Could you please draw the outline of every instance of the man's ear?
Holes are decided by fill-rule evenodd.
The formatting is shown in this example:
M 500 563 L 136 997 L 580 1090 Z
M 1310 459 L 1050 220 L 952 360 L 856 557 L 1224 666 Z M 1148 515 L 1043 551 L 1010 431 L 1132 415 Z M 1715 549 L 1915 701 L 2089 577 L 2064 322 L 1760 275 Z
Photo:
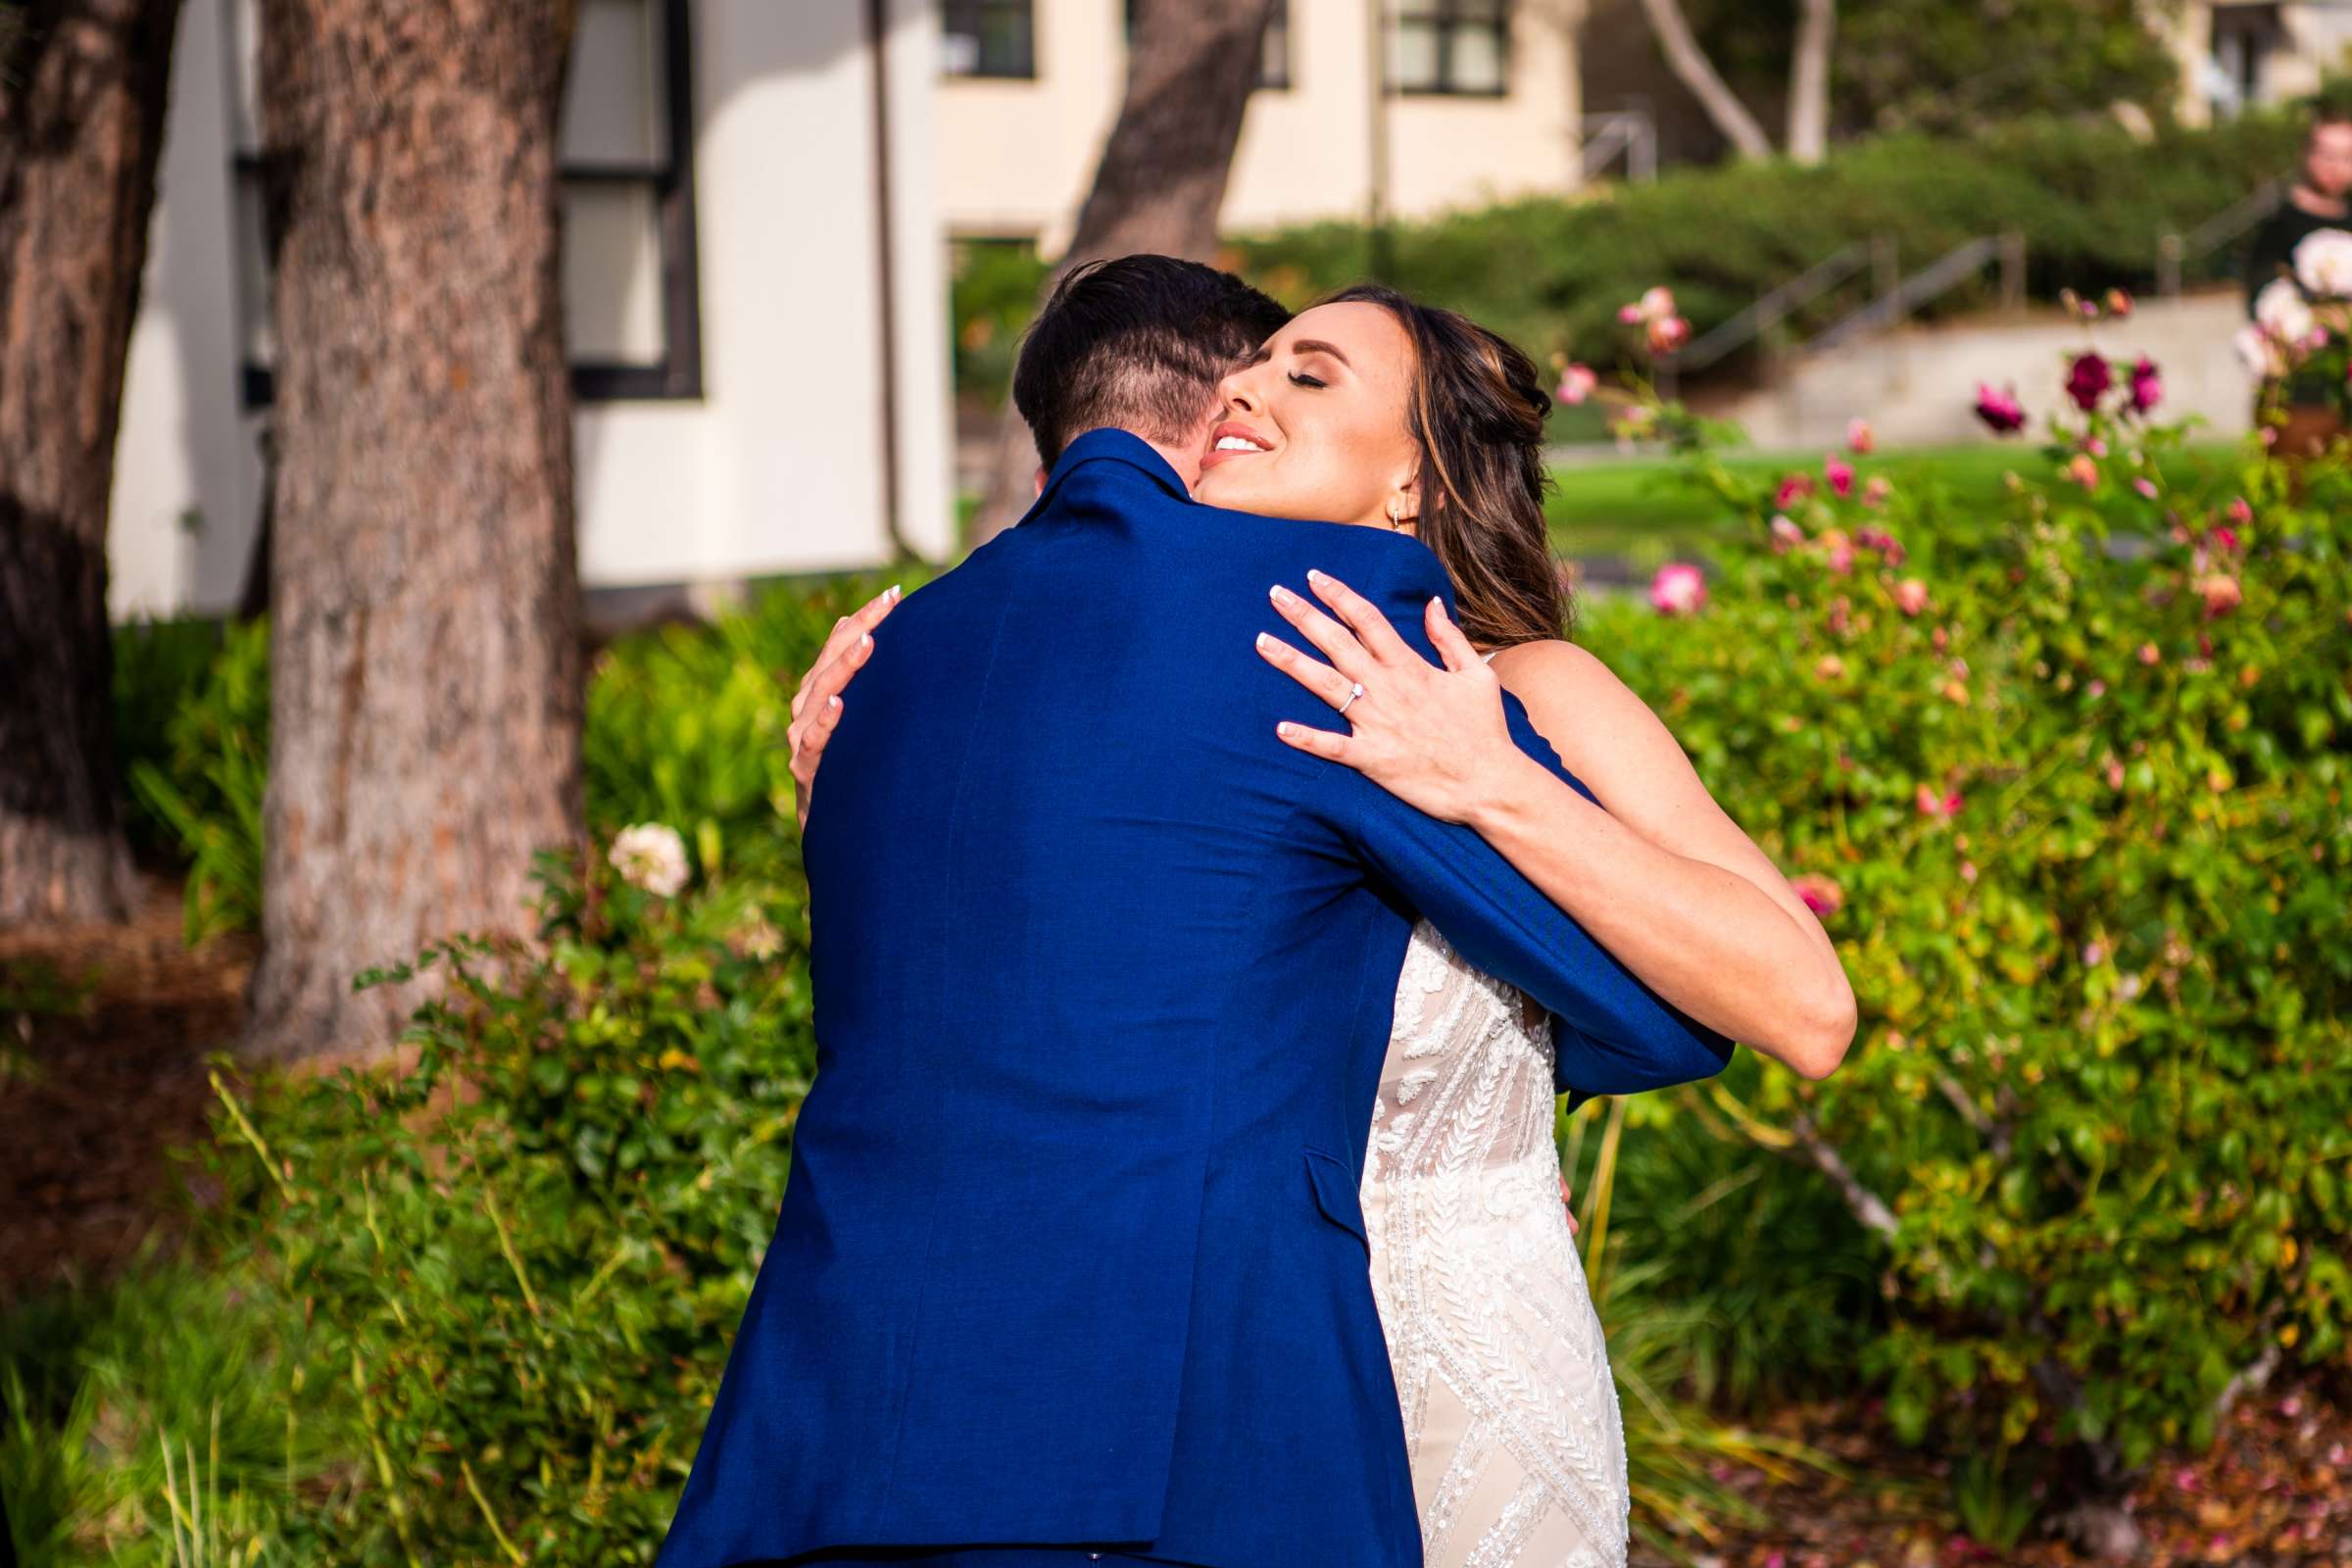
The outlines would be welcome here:
M 1041 495 L 1046 483 L 1048 472 L 1047 468 L 1042 466 L 1035 470 L 1033 477 L 1033 497 Z

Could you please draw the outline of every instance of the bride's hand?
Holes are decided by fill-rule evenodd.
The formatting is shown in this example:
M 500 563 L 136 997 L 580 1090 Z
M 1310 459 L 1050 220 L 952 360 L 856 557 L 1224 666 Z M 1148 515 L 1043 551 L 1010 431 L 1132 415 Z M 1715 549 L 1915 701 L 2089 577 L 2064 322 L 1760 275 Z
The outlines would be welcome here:
M 871 630 L 892 611 L 902 595 L 896 584 L 852 614 L 838 619 L 827 641 L 800 682 L 789 708 L 793 718 L 786 731 L 798 825 L 805 831 L 817 768 L 843 708 L 840 694 L 872 653 Z
M 1332 662 L 1323 664 L 1269 634 L 1257 639 L 1260 655 L 1344 714 L 1353 733 L 1342 734 L 1294 723 L 1277 726 L 1282 739 L 1293 747 L 1353 767 L 1406 803 L 1439 819 L 1466 823 L 1505 770 L 1527 760 L 1508 734 L 1499 681 L 1434 598 L 1424 612 L 1429 635 L 1446 663 L 1434 665 L 1407 645 L 1376 608 L 1343 583 L 1320 572 L 1309 572 L 1310 587 L 1341 618 L 1337 621 L 1279 585 L 1271 591 L 1276 610 Z M 1348 701 L 1354 683 L 1361 683 L 1362 695 Z

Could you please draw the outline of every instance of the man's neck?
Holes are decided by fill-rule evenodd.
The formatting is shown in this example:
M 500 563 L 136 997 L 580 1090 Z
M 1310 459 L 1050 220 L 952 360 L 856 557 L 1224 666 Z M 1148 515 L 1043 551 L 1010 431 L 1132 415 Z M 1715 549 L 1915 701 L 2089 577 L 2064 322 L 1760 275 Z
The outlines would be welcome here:
M 1117 428 L 1143 442 L 1161 457 L 1178 478 L 1189 496 L 1199 479 L 1201 445 L 1205 442 L 1204 432 L 1190 443 L 1182 445 L 1154 439 L 1138 431 L 1119 426 L 1104 425 L 1092 428 Z M 1072 443 L 1080 436 L 1091 433 L 1091 429 L 1074 433 L 1069 439 Z

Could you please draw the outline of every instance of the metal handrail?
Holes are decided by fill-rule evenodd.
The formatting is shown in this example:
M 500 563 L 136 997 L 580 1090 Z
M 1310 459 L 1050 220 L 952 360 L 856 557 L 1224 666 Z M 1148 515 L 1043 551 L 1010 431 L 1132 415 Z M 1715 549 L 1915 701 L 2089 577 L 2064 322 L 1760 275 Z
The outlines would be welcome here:
M 1757 299 L 1754 303 L 1671 356 L 1676 371 L 1698 370 L 1713 365 L 1740 345 L 1765 333 L 1810 301 L 1848 278 L 1871 263 L 1882 241 L 1851 243 Z
M 2183 264 L 2191 258 L 2201 258 L 2235 239 L 2276 211 L 2284 200 L 2288 186 L 2287 176 L 2275 177 L 2184 235 L 2169 230 L 2157 235 L 2157 275 L 2159 295 L 2176 299 L 2181 292 Z
M 1997 259 L 2002 269 L 2004 305 L 2012 308 L 2023 301 L 2024 244 L 2022 234 L 2010 232 L 1982 236 L 1961 245 L 1815 336 L 1802 347 L 1805 353 L 1823 352 L 1862 333 L 1890 327 L 1927 303 L 1952 289 Z
M 1646 112 L 1636 110 L 1588 114 L 1581 118 L 1581 160 L 1584 178 L 1594 178 L 1621 151 L 1625 156 L 1628 179 L 1640 183 L 1655 182 L 1657 168 L 1657 143 L 1654 123 Z

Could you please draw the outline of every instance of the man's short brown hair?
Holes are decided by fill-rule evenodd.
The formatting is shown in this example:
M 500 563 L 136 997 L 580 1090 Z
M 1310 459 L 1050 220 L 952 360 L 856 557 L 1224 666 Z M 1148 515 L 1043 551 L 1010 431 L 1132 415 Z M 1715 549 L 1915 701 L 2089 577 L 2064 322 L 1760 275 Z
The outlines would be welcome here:
M 1051 468 L 1070 440 L 1089 429 L 1115 426 L 1154 441 L 1172 442 L 1188 437 L 1209 406 L 1217 383 L 1290 318 L 1283 307 L 1234 274 L 1177 257 L 1142 253 L 1082 264 L 1063 276 L 1025 334 L 1013 377 L 1012 399 L 1032 431 L 1043 464 Z

